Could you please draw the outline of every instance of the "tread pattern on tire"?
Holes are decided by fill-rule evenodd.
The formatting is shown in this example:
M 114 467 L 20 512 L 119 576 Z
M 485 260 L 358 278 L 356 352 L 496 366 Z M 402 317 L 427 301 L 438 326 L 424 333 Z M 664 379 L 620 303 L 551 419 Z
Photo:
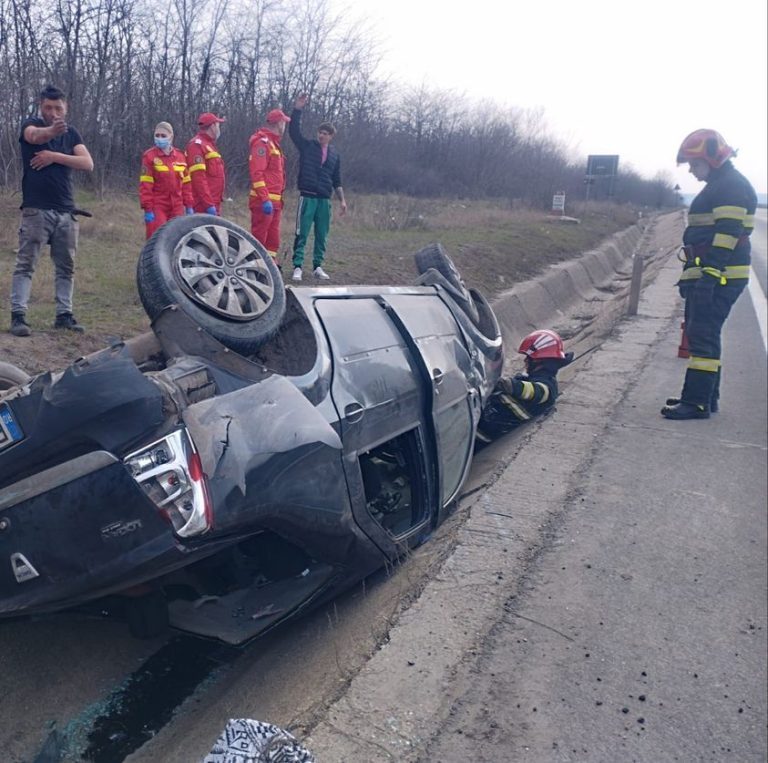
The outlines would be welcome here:
M 421 275 L 431 268 L 440 273 L 451 286 L 451 295 L 475 324 L 479 319 L 478 310 L 454 263 L 447 254 L 440 243 L 432 243 L 423 248 L 414 255 L 418 271 Z

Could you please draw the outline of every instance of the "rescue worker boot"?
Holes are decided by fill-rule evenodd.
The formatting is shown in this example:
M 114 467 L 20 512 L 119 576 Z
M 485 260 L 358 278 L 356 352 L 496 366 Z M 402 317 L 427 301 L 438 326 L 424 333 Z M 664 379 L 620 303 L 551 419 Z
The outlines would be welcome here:
M 681 401 L 673 405 L 666 405 L 661 410 L 661 415 L 668 419 L 677 420 L 700 419 L 708 419 L 710 416 L 710 410 L 708 406 L 698 405 Z
M 26 320 L 25 313 L 21 312 L 11 312 L 11 318 L 10 333 L 15 336 L 20 337 L 26 337 L 31 335 L 31 329 Z

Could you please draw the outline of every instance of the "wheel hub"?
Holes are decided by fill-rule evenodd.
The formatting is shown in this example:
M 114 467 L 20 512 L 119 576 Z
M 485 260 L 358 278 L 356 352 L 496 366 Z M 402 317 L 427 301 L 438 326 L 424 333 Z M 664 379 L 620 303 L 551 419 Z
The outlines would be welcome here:
M 199 226 L 182 238 L 174 252 L 174 264 L 182 290 L 198 305 L 215 314 L 231 320 L 242 321 L 252 320 L 265 312 L 274 300 L 275 282 L 267 263 L 268 253 L 258 244 L 241 234 L 226 227 L 213 224 Z

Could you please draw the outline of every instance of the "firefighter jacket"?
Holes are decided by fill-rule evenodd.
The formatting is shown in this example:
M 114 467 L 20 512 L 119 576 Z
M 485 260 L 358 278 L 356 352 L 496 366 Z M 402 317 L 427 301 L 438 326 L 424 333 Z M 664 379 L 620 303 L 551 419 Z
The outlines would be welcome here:
M 249 169 L 251 184 L 251 189 L 249 195 L 249 207 L 254 208 L 259 206 L 265 201 L 281 202 L 285 186 L 285 159 L 280 147 L 280 136 L 264 127 L 254 133 L 250 139 Z
M 201 131 L 190 140 L 186 148 L 186 157 L 196 212 L 204 212 L 212 206 L 220 209 L 225 187 L 225 170 L 224 163 L 213 138 L 206 133 Z
M 145 211 L 155 211 L 156 206 L 166 210 L 193 207 L 193 199 L 185 154 L 180 150 L 174 147 L 168 155 L 156 147 L 152 147 L 143 153 L 139 191 L 141 208 Z
M 500 379 L 482 411 L 476 437 L 482 442 L 487 442 L 546 412 L 554 406 L 559 393 L 556 375 L 563 363 L 543 361 L 528 374 L 519 374 L 513 377 Z
M 703 273 L 719 278 L 721 284 L 733 279 L 745 279 L 749 277 L 751 248 L 749 237 L 754 227 L 754 218 L 757 200 L 755 192 L 748 180 L 728 160 L 724 165 L 711 171 L 704 188 L 692 201 L 688 215 L 688 224 L 683 237 L 685 261 L 680 283 L 689 283 L 700 278 Z

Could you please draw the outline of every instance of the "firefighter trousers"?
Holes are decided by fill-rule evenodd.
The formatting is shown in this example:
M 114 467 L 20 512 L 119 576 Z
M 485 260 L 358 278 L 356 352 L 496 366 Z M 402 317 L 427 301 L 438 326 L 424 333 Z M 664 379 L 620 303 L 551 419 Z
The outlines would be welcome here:
M 685 302 L 685 322 L 690 354 L 689 362 L 680 399 L 689 403 L 708 407 L 718 399 L 721 373 L 721 355 L 722 351 L 721 334 L 723 326 L 733 306 L 747 284 L 747 279 L 732 279 L 727 284 L 715 286 L 710 295 L 703 294 L 691 285 L 688 290 Z

